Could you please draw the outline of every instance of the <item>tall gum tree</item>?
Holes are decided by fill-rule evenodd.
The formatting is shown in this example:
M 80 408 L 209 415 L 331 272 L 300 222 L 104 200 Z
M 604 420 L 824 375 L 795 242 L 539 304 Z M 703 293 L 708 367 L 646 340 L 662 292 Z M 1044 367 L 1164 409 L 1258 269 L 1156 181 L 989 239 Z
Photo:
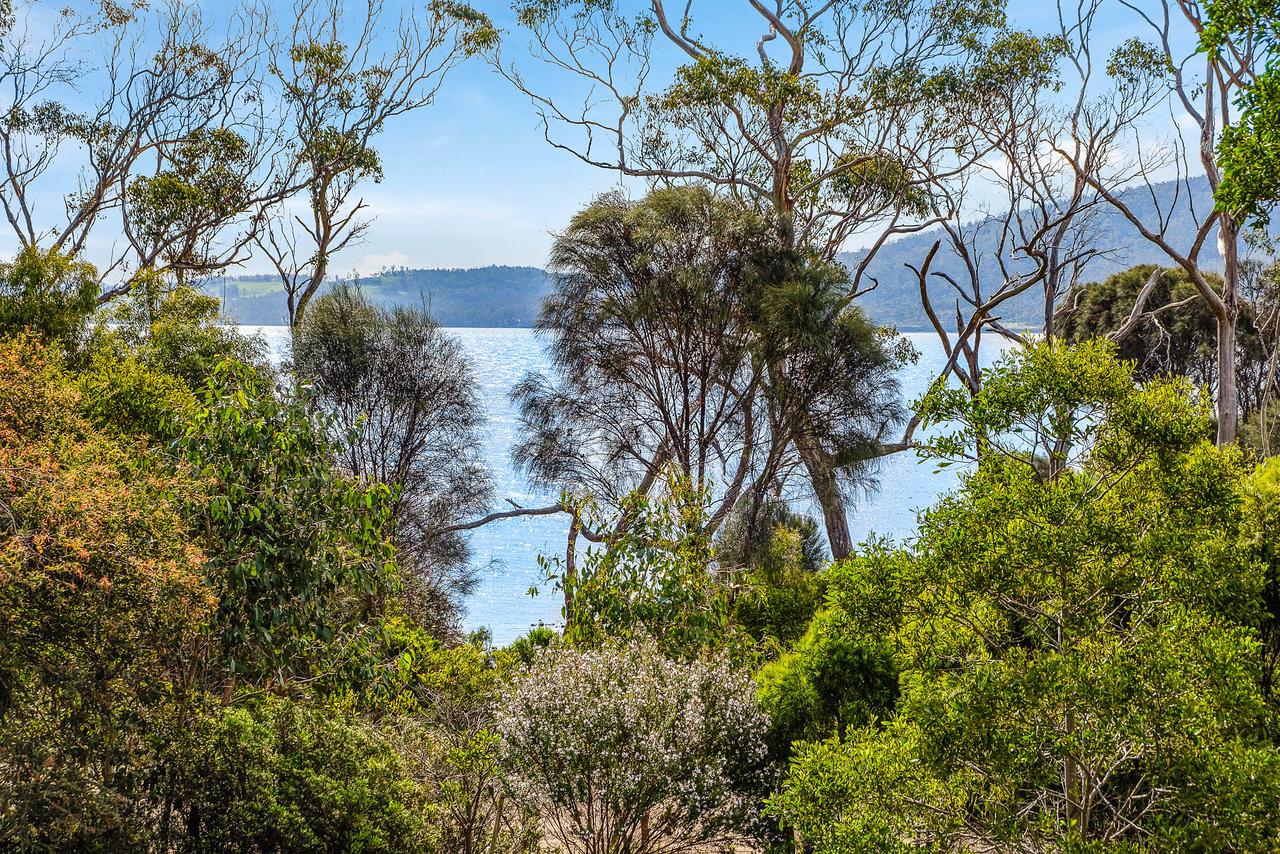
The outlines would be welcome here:
M 653 186 L 701 181 L 771 219 L 784 247 L 810 254 L 820 264 L 831 260 L 850 238 L 860 235 L 878 249 L 891 235 L 923 228 L 923 186 L 929 179 L 911 172 L 909 162 L 955 163 L 960 147 L 944 105 L 968 76 L 962 70 L 980 57 L 985 39 L 1005 25 L 1002 6 L 983 0 L 906 0 L 896 3 L 749 1 L 738 18 L 699 21 L 695 2 L 676 8 L 661 0 L 630 4 L 608 0 L 519 0 L 513 8 L 539 74 L 492 53 L 493 65 L 533 102 L 548 143 L 594 165 Z M 833 554 L 841 558 L 851 550 L 844 497 L 834 470 L 841 463 L 802 430 L 795 442 L 824 511 Z M 548 95 L 540 79 L 545 71 L 581 83 L 577 93 Z M 862 264 L 850 276 L 848 300 L 869 283 Z
M 1192 0 L 1120 0 L 1141 33 L 1121 45 L 1109 59 L 1106 70 L 1118 87 L 1143 88 L 1160 96 L 1150 99 L 1146 115 L 1167 107 L 1180 131 L 1164 145 L 1151 143 L 1148 130 L 1140 122 L 1118 128 L 1113 141 L 1125 144 L 1132 153 L 1095 172 L 1070 153 L 1065 152 L 1084 179 L 1176 266 L 1184 270 L 1215 317 L 1217 338 L 1216 411 L 1218 444 L 1235 442 L 1238 424 L 1237 387 L 1237 327 L 1240 311 L 1242 217 L 1238 211 L 1198 203 L 1192 191 L 1192 182 L 1202 173 L 1216 194 L 1224 177 L 1217 144 L 1239 120 L 1239 98 L 1255 80 L 1265 55 L 1257 41 L 1225 32 L 1212 50 L 1201 50 L 1209 4 Z M 1166 231 L 1174 212 L 1189 212 L 1196 227 L 1189 245 L 1176 245 Z M 1215 241 L 1223 261 L 1223 283 L 1217 289 L 1207 274 L 1206 249 Z M 1162 204 L 1155 194 L 1144 191 L 1170 176 L 1180 186 L 1171 201 Z
M 108 2 L 70 9 L 49 22 L 31 2 L 4 5 L 4 37 L 0 44 L 0 156 L 6 168 L 0 182 L 0 206 L 18 244 L 73 256 L 95 250 L 102 303 L 128 292 L 147 276 L 166 273 L 180 279 L 217 272 L 243 258 L 268 209 L 297 190 L 289 144 L 264 83 L 272 28 L 266 8 L 251 2 L 237 5 L 216 16 L 207 16 L 196 2 L 173 0 L 156 6 Z
M 1089 179 L 1112 159 L 1118 136 L 1151 108 L 1157 97 L 1149 85 L 1120 85 L 1101 99 L 1097 93 L 1092 57 L 1097 45 L 1093 32 L 1100 8 L 1097 3 L 1059 9 L 1057 27 L 1044 34 L 1009 29 L 990 42 L 963 92 L 950 103 L 949 115 L 955 124 L 969 129 L 968 168 L 943 170 L 921 161 L 914 171 L 932 176 L 928 186 L 929 222 L 937 225 L 938 241 L 919 263 L 907 265 L 917 279 L 924 310 L 948 357 L 947 372 L 973 395 L 981 389 L 980 349 L 987 330 L 1021 346 L 1029 343 L 1025 334 L 1000 322 L 1001 307 L 1010 300 L 1031 293 L 1041 295 L 1043 321 L 1037 330 L 1045 339 L 1057 336 L 1056 320 L 1065 297 L 1077 291 L 1088 266 L 1126 248 L 1100 226 L 1107 203 Z M 947 301 L 954 301 L 954 327 L 948 313 Z M 911 444 L 913 421 L 903 444 Z

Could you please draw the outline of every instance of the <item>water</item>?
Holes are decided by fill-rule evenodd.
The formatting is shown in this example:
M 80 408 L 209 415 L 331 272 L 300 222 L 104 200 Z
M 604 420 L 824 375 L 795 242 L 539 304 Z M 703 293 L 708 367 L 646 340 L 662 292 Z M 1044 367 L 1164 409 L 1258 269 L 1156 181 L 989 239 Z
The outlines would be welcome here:
M 528 591 L 543 578 L 537 562 L 538 553 L 555 554 L 563 552 L 568 530 L 567 516 L 520 517 L 498 521 L 471 533 L 472 558 L 482 569 L 480 586 L 466 604 L 465 629 L 489 628 L 497 644 L 507 643 L 541 622 L 555 626 L 560 620 L 560 599 L 545 592 L 531 598 Z M 544 370 L 548 363 L 545 351 L 530 329 L 501 329 L 456 328 L 447 330 L 458 339 L 471 360 L 488 416 L 481 440 L 493 474 L 496 500 L 505 510 L 507 498 L 522 506 L 540 506 L 553 502 L 558 495 L 534 491 L 512 467 L 510 453 L 520 433 L 519 419 L 507 395 L 527 370 Z M 900 453 L 880 460 L 877 476 L 881 487 L 851 507 L 850 526 L 856 542 L 874 534 L 901 539 L 914 533 L 919 512 L 955 485 L 958 474 L 953 468 L 939 473 L 931 462 L 921 460 L 913 453 Z M 908 402 L 922 395 L 946 361 L 939 340 L 930 333 L 906 333 L 921 355 L 917 363 L 904 369 L 899 380 Z M 287 327 L 244 327 L 242 332 L 262 335 L 277 362 L 286 356 L 289 338 Z M 997 355 L 996 341 L 988 339 L 987 362 Z

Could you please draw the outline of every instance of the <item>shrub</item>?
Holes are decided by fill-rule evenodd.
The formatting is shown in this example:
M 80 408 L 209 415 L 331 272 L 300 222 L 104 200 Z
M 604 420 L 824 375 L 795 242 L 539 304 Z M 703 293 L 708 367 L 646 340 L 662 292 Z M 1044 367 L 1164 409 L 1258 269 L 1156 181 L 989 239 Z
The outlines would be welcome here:
M 134 356 L 118 359 L 100 355 L 92 359 L 87 369 L 76 378 L 81 394 L 81 411 L 100 428 L 133 436 L 140 435 L 169 440 L 175 437 L 179 423 L 193 412 L 196 398 L 179 378 L 153 369 Z
M 768 720 L 756 704 L 750 678 L 723 659 L 681 663 L 664 657 L 651 642 L 639 642 L 626 647 L 594 651 L 544 650 L 521 676 L 498 710 L 497 729 L 503 739 L 503 760 L 515 795 L 545 816 L 548 831 L 566 850 L 583 854 L 674 852 L 732 839 L 752 826 L 766 778 L 765 750 L 762 738 Z
M 141 791 L 158 763 L 148 739 L 164 709 L 186 688 L 214 602 L 201 580 L 202 554 L 190 542 L 175 494 L 191 494 L 195 485 L 171 471 L 163 458 L 143 443 L 122 444 L 96 431 L 78 413 L 79 397 L 74 384 L 45 347 L 26 337 L 0 343 L 0 564 L 0 850 L 134 850 L 145 836 L 145 817 L 138 813 Z
M 173 831 L 191 850 L 258 852 L 444 852 L 432 843 L 432 816 L 425 790 L 414 782 L 404 761 L 384 737 L 367 725 L 323 709 L 281 699 L 267 699 L 242 707 L 221 708 L 203 717 L 172 747 L 171 806 L 183 819 Z
M 76 261 L 54 250 L 44 251 L 30 245 L 23 249 L 11 263 L 0 264 L 0 333 L 9 334 L 25 330 L 46 342 L 60 342 L 70 349 L 79 344 L 88 318 L 95 309 L 99 290 L 96 271 L 91 264 Z
M 1267 484 L 1255 479 L 1238 448 L 1216 448 L 1204 440 L 1211 415 L 1184 380 L 1133 381 L 1132 364 L 1119 362 L 1105 344 L 1030 346 L 984 374 L 980 394 L 937 390 L 925 405 L 929 421 L 959 424 L 962 431 L 933 441 L 933 453 L 951 459 L 980 458 L 958 487 L 923 516 L 919 537 L 906 549 L 873 552 L 846 578 L 833 581 L 833 602 L 885 634 L 901 671 L 901 697 L 889 722 L 799 750 L 773 809 L 818 854 L 907 849 L 1040 851 L 1274 851 L 1280 835 L 1277 776 L 1280 757 L 1266 731 L 1273 717 L 1259 684 L 1264 649 L 1257 636 L 1267 578 L 1259 545 L 1272 537 Z M 1252 488 L 1257 506 L 1241 543 L 1245 488 Z
M 771 753 L 776 760 L 786 760 L 794 742 L 818 740 L 875 722 L 891 713 L 898 695 L 898 677 L 891 650 L 884 641 L 865 631 L 841 608 L 833 606 L 820 611 L 795 649 L 761 668 L 757 676 L 760 701 L 771 720 L 769 740 Z
M 206 484 L 205 492 L 191 500 L 189 510 L 202 533 L 208 557 L 206 576 L 219 601 L 217 616 L 226 663 L 234 674 L 282 681 L 306 673 L 322 663 L 316 654 L 347 629 L 360 632 L 394 580 L 394 556 L 385 536 L 391 490 L 380 484 L 368 485 L 341 475 L 331 462 L 332 448 L 323 426 L 315 423 L 302 400 L 280 400 L 254 371 L 232 362 L 217 366 L 177 444 L 187 462 Z
M 246 336 L 221 322 L 219 301 L 189 285 L 170 286 L 157 276 L 147 275 L 126 296 L 110 305 L 101 315 L 101 321 L 95 328 L 91 345 L 95 353 L 120 358 L 135 356 L 148 368 L 179 378 L 194 392 L 198 392 L 212 376 L 218 363 L 231 361 L 253 369 L 265 386 L 272 382 L 272 370 L 267 362 L 265 342 L 260 338 Z
M 647 495 L 636 492 L 625 497 L 615 517 L 587 507 L 586 526 L 614 532 L 603 549 L 589 549 L 575 571 L 558 559 L 539 558 L 556 588 L 564 591 L 566 623 L 565 641 L 571 645 L 586 648 L 645 638 L 653 639 L 667 656 L 693 658 L 735 646 L 739 639 L 730 623 L 727 589 L 714 575 L 711 541 L 704 531 L 706 496 L 684 477 L 668 469 L 665 489 Z
M 825 586 L 821 571 L 825 558 L 824 540 L 814 519 L 790 511 L 785 502 L 767 501 L 756 509 L 750 501 L 743 501 L 730 515 L 716 545 L 716 559 L 722 572 L 735 575 L 738 591 L 733 603 L 733 621 L 757 642 L 786 649 L 802 636 L 823 600 Z

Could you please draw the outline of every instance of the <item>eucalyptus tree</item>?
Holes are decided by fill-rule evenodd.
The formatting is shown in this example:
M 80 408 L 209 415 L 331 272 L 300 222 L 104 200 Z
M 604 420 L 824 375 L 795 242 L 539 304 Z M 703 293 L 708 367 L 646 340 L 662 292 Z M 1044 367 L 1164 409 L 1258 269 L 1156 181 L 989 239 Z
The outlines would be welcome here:
M 491 478 L 480 457 L 478 431 L 483 418 L 472 369 L 458 342 L 446 334 L 423 308 L 384 309 L 371 303 L 360 291 L 343 286 L 321 295 L 294 339 L 294 369 L 300 381 L 312 384 L 316 402 L 329 418 L 339 462 L 345 470 L 367 481 L 390 485 L 391 537 L 409 585 L 409 600 L 416 617 L 442 634 L 454 629 L 459 597 L 471 591 L 476 581 L 464 535 L 452 525 L 460 519 L 483 511 L 491 495 Z
M 395 118 L 431 104 L 450 71 L 474 52 L 491 44 L 497 34 L 486 17 L 459 1 L 431 0 L 421 13 L 406 11 L 388 33 L 382 0 L 368 0 L 352 11 L 340 0 L 296 0 L 294 11 L 296 21 L 281 55 L 274 60 L 270 70 L 278 83 L 291 134 L 299 141 L 298 164 L 305 183 L 306 211 L 277 211 L 256 241 L 277 270 L 286 294 L 290 325 L 296 327 L 326 276 L 332 256 L 362 237 L 370 222 L 361 216 L 366 204 L 356 193 L 363 182 L 383 178 L 380 158 L 371 141 Z
M 803 471 L 825 505 L 843 506 L 843 497 L 902 417 L 893 372 L 902 357 L 860 313 L 844 303 L 847 273 L 780 246 L 772 223 L 702 186 L 656 190 L 635 203 L 615 192 L 580 212 L 555 242 L 551 260 L 557 283 L 536 324 L 550 341 L 553 375 L 530 374 L 515 391 L 527 433 L 515 456 L 537 482 L 619 506 L 630 492 L 648 493 L 670 467 L 709 501 L 704 533 L 714 532 L 739 499 L 747 499 L 755 514 L 767 493 L 779 491 Z M 833 552 L 843 556 L 852 546 L 842 510 L 827 517 Z
M 1069 166 L 1045 145 L 1056 138 L 1063 82 L 1059 69 L 1075 45 L 1065 26 L 1060 34 L 1043 37 L 1020 31 L 1004 32 L 986 47 L 972 87 L 957 92 L 946 110 L 951 121 L 964 129 L 965 169 L 921 159 L 912 163 L 913 172 L 927 177 L 927 224 L 935 226 L 939 237 L 919 261 L 905 264 L 917 280 L 921 305 L 947 357 L 941 378 L 954 378 L 973 395 L 980 387 L 980 351 L 986 331 L 1024 343 L 1024 336 L 1000 323 L 999 306 L 1031 290 L 1044 293 L 1044 335 L 1053 335 L 1053 310 L 1058 294 L 1099 251 L 1090 224 L 1097 207 Z M 918 418 L 909 423 L 902 446 L 911 444 Z M 954 320 L 937 294 L 940 286 L 944 297 L 954 303 Z
M 711 11 L 701 20 L 693 3 L 674 10 L 663 0 L 636 3 L 522 0 L 514 7 L 535 58 L 579 78 L 590 99 L 555 98 L 540 91 L 517 66 L 496 58 L 496 65 L 536 106 L 550 142 L 591 164 L 657 182 L 700 180 L 722 188 L 749 206 L 774 215 L 785 241 L 831 258 L 851 235 L 912 206 L 912 176 L 904 170 L 903 153 L 949 150 L 954 129 L 934 121 L 946 96 L 955 93 L 954 65 L 973 59 L 982 37 L 1004 24 L 997 4 L 916 0 L 892 4 L 751 2 L 734 23 Z M 664 49 L 674 51 L 680 63 L 665 80 L 651 81 Z M 758 37 L 741 35 L 743 19 Z
M 1103 165 L 1101 170 L 1090 169 L 1078 153 L 1064 151 L 1081 176 L 1150 243 L 1164 252 L 1174 265 L 1184 270 L 1215 318 L 1217 345 L 1217 437 L 1220 445 L 1235 441 L 1238 423 L 1236 337 L 1240 311 L 1241 211 L 1237 208 L 1200 204 L 1191 186 L 1201 172 L 1216 194 L 1224 177 L 1217 147 L 1223 133 L 1229 137 L 1240 116 L 1239 99 L 1254 84 L 1266 55 L 1263 44 L 1245 33 L 1219 32 L 1209 50 L 1201 50 L 1209 4 L 1191 0 L 1124 0 L 1139 34 L 1125 42 L 1109 58 L 1106 69 L 1120 91 L 1127 89 L 1145 92 L 1143 115 L 1150 116 L 1156 108 L 1170 110 L 1178 129 L 1165 145 L 1151 142 L 1147 128 L 1135 123 L 1114 123 L 1111 144 L 1127 146 L 1130 154 Z M 1175 245 L 1166 228 L 1174 215 L 1189 215 L 1196 229 L 1188 245 Z M 1224 266 L 1222 288 L 1215 288 L 1208 275 L 1206 251 L 1215 238 Z M 1152 192 L 1122 193 L 1122 187 L 1150 188 L 1170 174 L 1179 188 L 1166 203 Z
M 752 0 L 737 19 L 700 20 L 692 2 L 674 10 L 663 0 L 630 3 L 581 0 L 521 0 L 515 4 L 516 19 L 529 37 L 531 58 L 582 84 L 580 90 L 547 94 L 523 68 L 494 53 L 494 65 L 531 100 L 541 118 L 547 141 L 589 163 L 656 186 L 699 181 L 770 218 L 780 245 L 826 264 L 854 236 L 860 235 L 873 246 L 866 260 L 891 236 L 924 228 L 927 177 L 912 172 L 914 161 L 961 168 L 968 153 L 956 140 L 965 131 L 947 119 L 946 104 L 969 85 L 967 69 L 980 61 L 985 43 L 1005 25 L 999 4 L 961 0 L 861 4 L 843 0 L 814 4 Z M 816 453 L 819 442 L 800 442 L 806 467 L 829 482 L 831 460 Z M 827 518 L 843 518 L 846 510 L 838 492 L 815 482 Z M 865 262 L 854 270 L 843 297 L 851 301 L 868 281 Z M 757 35 L 733 44 L 744 16 Z M 676 68 L 660 80 L 654 71 L 668 66 L 664 50 L 676 55 Z
M 1077 291 L 1090 265 L 1124 250 L 1120 235 L 1104 230 L 1102 217 L 1109 205 L 1094 181 L 1117 157 L 1121 136 L 1158 101 L 1158 95 L 1144 78 L 1122 79 L 1105 97 L 1099 95 L 1093 67 L 1100 3 L 1093 2 L 1058 8 L 1056 25 L 1043 34 L 1007 29 L 991 40 L 968 78 L 970 85 L 952 101 L 948 115 L 967 128 L 968 166 L 962 169 L 938 169 L 923 161 L 914 170 L 934 176 L 928 185 L 928 211 L 940 237 L 919 262 L 907 264 L 917 279 L 922 307 L 948 358 L 943 372 L 977 395 L 982 379 L 980 350 L 989 331 L 1025 347 L 1028 331 L 1055 338 L 1062 299 Z M 1014 298 L 1025 299 L 1040 296 L 1042 320 L 1031 330 L 1011 329 L 1001 321 L 1001 307 Z M 918 417 L 909 422 L 903 444 L 911 444 Z
M 548 340 L 554 375 L 529 374 L 513 392 L 527 433 L 514 455 L 536 481 L 617 506 L 634 489 L 646 494 L 671 465 L 698 491 L 718 490 L 710 517 L 718 521 L 757 474 L 759 451 L 768 442 L 768 428 L 758 395 L 763 379 L 749 323 L 752 309 L 749 279 L 751 260 L 770 232 L 760 219 L 703 189 L 658 191 L 634 204 L 618 192 L 604 196 L 578 214 L 554 242 L 550 260 L 556 283 L 534 326 Z
M 268 208 L 296 190 L 287 143 L 266 93 L 263 69 L 271 28 L 262 7 L 238 4 L 211 22 L 196 3 L 174 0 L 162 5 L 104 3 L 88 10 L 75 7 L 47 22 L 32 3 L 21 3 L 8 17 L 9 29 L 0 47 L 0 88 L 6 93 L 0 130 L 0 155 L 6 168 L 0 183 L 0 205 L 20 247 L 38 246 L 74 257 L 90 249 L 92 236 L 109 227 L 115 240 L 97 240 L 92 246 L 111 245 L 98 267 L 103 302 L 131 290 L 143 274 L 172 273 L 183 278 L 219 270 L 243 257 Z M 43 200 L 54 194 L 64 197 L 64 204 L 49 205 Z

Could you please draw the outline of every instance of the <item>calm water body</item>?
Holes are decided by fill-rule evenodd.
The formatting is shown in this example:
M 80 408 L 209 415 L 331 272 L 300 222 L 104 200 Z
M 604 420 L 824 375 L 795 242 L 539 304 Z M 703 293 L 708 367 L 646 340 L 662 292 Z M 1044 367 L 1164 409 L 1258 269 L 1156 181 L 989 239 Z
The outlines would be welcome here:
M 496 643 L 505 644 L 540 623 L 555 625 L 560 621 L 560 600 L 547 592 L 532 598 L 527 592 L 543 578 L 537 563 L 538 553 L 555 554 L 563 550 L 567 533 L 567 517 L 554 516 L 503 519 L 471 533 L 473 559 L 482 569 L 479 589 L 467 602 L 465 629 L 489 628 Z M 544 348 L 531 330 L 502 328 L 450 328 L 471 359 L 488 417 L 482 435 L 485 455 L 493 472 L 496 500 L 505 507 L 505 498 L 528 507 L 552 502 L 557 495 L 534 491 L 511 465 L 510 452 L 520 434 L 519 418 L 507 395 L 527 370 L 545 370 L 549 364 Z M 957 472 L 953 469 L 937 473 L 933 464 L 909 452 L 882 459 L 878 472 L 879 488 L 851 508 L 851 529 L 857 542 L 874 534 L 900 539 L 915 533 L 918 512 L 956 484 Z M 932 333 L 907 333 L 921 355 L 917 363 L 903 370 L 900 380 L 907 401 L 920 397 L 946 361 L 940 343 Z M 276 362 L 287 356 L 288 328 L 245 326 L 242 332 L 263 336 Z M 998 355 L 994 340 L 990 340 L 986 362 Z

